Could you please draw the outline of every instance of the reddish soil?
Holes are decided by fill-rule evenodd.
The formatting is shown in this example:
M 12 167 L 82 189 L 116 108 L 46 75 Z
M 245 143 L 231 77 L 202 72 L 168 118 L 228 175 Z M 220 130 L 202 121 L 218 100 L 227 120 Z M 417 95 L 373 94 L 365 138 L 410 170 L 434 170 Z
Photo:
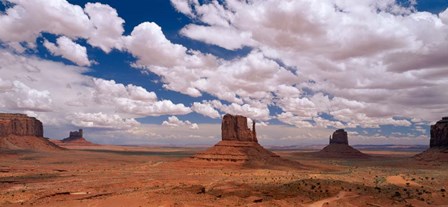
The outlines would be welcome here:
M 61 140 L 50 139 L 50 141 L 57 145 L 62 147 L 79 146 L 93 146 L 97 145 L 93 143 L 88 141 L 84 138 L 80 137 L 82 138 L 68 138 Z
M 66 150 L 58 152 L 34 152 L 12 151 L 0 155 L 0 206 L 172 206 L 434 206 L 447 204 L 446 186 L 448 186 L 448 164 L 417 161 L 409 157 L 389 155 L 385 151 L 381 157 L 373 156 L 369 159 L 338 159 L 320 158 L 299 154 L 295 151 L 278 151 L 274 153 L 290 160 L 299 161 L 304 168 L 283 166 L 277 169 L 276 165 L 251 167 L 226 163 L 210 164 L 210 162 L 183 162 L 190 157 L 205 149 L 128 147 L 118 146 L 88 146 L 84 148 L 79 146 L 74 150 Z
M 0 151 L 15 150 L 22 150 L 43 151 L 59 151 L 64 149 L 51 142 L 47 139 L 42 137 L 28 136 L 22 136 L 10 135 L 6 137 L 0 137 Z
M 248 141 L 229 141 L 225 140 L 221 141 L 212 147 L 191 157 L 191 159 L 182 160 L 181 162 L 186 162 L 191 163 L 194 165 L 198 164 L 200 165 L 204 165 L 211 164 L 209 165 L 223 164 L 243 166 L 252 167 L 270 167 L 275 166 L 298 167 L 298 168 L 302 167 L 299 163 L 282 158 L 276 154 L 266 149 L 256 142 Z
M 415 159 L 422 161 L 437 162 L 448 162 L 448 147 L 433 147 L 435 148 L 431 148 L 415 156 Z

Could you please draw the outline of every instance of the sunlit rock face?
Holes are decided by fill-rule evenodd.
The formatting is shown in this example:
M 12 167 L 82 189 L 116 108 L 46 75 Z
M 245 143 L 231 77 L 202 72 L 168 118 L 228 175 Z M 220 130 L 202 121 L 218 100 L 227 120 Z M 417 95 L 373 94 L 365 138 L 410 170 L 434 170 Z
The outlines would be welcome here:
M 243 116 L 226 114 L 223 118 L 222 123 L 221 129 L 222 133 L 222 140 L 225 141 L 243 141 L 258 142 L 257 140 L 255 128 L 255 122 L 253 122 L 252 130 L 248 128 L 247 122 L 247 118 Z
M 0 151 L 7 150 L 20 150 L 43 151 L 58 151 L 64 149 L 60 147 L 51 142 L 47 139 L 43 137 L 43 126 L 42 122 L 37 119 L 33 117 L 29 117 L 24 114 L 20 114 L 0 113 Z
M 42 122 L 33 117 L 29 117 L 24 114 L 16 114 L 0 113 L 0 137 L 4 137 L 12 135 L 21 136 L 30 136 L 43 137 L 43 127 Z
M 196 154 L 186 161 L 193 165 L 196 164 L 201 165 L 210 163 L 215 166 L 217 164 L 223 165 L 234 164 L 246 167 L 277 166 L 284 166 L 301 168 L 302 167 L 299 163 L 282 158 L 276 154 L 264 148 L 258 143 L 255 128 L 255 122 L 252 122 L 252 130 L 248 128 L 247 118 L 243 116 L 226 114 L 223 118 L 221 130 L 222 136 L 222 140 L 220 141 L 212 147 L 202 152 Z

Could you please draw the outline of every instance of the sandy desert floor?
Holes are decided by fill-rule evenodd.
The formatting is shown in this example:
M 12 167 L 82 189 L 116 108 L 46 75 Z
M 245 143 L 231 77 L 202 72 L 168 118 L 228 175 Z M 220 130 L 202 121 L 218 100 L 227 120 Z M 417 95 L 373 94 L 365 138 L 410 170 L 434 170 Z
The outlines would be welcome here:
M 448 164 L 436 162 L 419 162 L 409 158 L 416 153 L 376 151 L 366 152 L 374 156 L 370 159 L 352 160 L 315 158 L 308 153 L 295 151 L 274 151 L 283 157 L 300 162 L 303 168 L 274 167 L 266 168 L 243 168 L 237 165 L 219 164 L 197 164 L 180 161 L 203 149 L 129 147 L 111 146 L 92 146 L 55 153 L 15 152 L 0 153 L 0 206 L 180 206 L 324 206 L 448 206 L 448 196 L 445 191 L 448 185 Z

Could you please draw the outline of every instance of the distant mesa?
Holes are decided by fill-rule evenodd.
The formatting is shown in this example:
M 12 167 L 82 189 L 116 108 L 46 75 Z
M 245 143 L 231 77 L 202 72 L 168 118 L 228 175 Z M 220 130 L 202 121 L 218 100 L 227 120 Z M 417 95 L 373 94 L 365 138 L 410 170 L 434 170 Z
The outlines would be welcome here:
M 363 153 L 356 149 L 355 149 L 348 144 L 348 137 L 347 132 L 343 129 L 337 129 L 329 139 L 329 144 L 320 151 L 315 154 L 320 157 L 331 158 L 367 158 L 370 156 L 368 155 Z
M 71 146 L 90 146 L 97 145 L 91 142 L 90 142 L 84 138 L 84 134 L 83 129 L 79 129 L 78 131 L 70 131 L 69 135 L 70 136 L 61 140 L 50 140 L 53 142 L 58 145 L 66 147 Z
M 224 164 L 229 163 L 233 163 L 240 164 L 244 166 L 254 166 L 254 167 L 266 165 L 275 166 L 283 166 L 287 165 L 290 166 L 295 165 L 299 166 L 299 163 L 284 159 L 264 148 L 258 143 L 255 126 L 255 120 L 252 124 L 252 130 L 248 128 L 247 118 L 243 116 L 226 114 L 223 118 L 221 128 L 222 140 L 212 147 L 203 152 L 196 154 L 189 161 L 198 161 L 204 163 L 220 163 Z
M 444 117 L 433 125 L 431 125 L 430 134 L 430 144 L 429 142 L 430 147 L 429 149 L 415 156 L 415 158 L 419 160 L 432 161 L 448 161 L 448 117 Z
M 33 117 L 28 117 L 27 115 L 23 114 L 0 113 L 0 149 L 5 150 L 21 150 L 44 151 L 52 151 L 64 149 L 62 148 L 49 141 L 49 140 L 43 137 L 44 132 L 42 122 L 37 119 Z

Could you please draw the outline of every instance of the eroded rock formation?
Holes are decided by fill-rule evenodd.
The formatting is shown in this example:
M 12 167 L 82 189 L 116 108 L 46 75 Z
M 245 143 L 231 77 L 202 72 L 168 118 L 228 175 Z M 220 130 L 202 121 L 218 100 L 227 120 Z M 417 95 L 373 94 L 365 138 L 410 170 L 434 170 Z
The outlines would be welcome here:
M 223 118 L 221 129 L 222 136 L 222 140 L 235 141 L 245 141 L 258 142 L 256 137 L 255 126 L 255 122 L 253 122 L 252 130 L 249 129 L 247 123 L 247 118 L 243 116 L 238 115 L 234 116 L 229 114 L 226 114 Z
M 79 146 L 84 146 L 97 145 L 88 141 L 83 137 L 84 135 L 82 128 L 77 131 L 72 131 L 69 133 L 69 137 L 65 138 L 61 140 L 50 140 L 54 143 L 61 146 L 65 147 L 74 146 L 72 145 Z
M 83 131 L 84 130 L 80 129 L 77 131 L 71 131 L 69 134 L 69 138 L 82 138 L 83 136 Z
M 14 114 L 0 113 L 0 150 L 23 150 L 46 151 L 54 151 L 64 149 L 51 142 L 47 139 L 43 137 L 43 127 L 42 123 L 37 119 L 33 117 L 29 117 L 24 114 Z
M 430 148 L 421 153 L 417 154 L 414 158 L 421 161 L 432 162 L 448 162 L 448 117 L 444 117 L 439 121 L 435 123 L 437 124 L 431 125 L 430 138 Z
M 69 142 L 78 141 L 82 140 L 80 141 L 85 141 L 85 139 L 83 137 L 83 131 L 84 130 L 80 129 L 77 131 L 70 131 L 69 136 L 69 137 L 62 140 L 62 142 Z
M 330 136 L 329 143 L 329 144 L 316 154 L 316 155 L 320 157 L 331 158 L 365 158 L 369 157 L 369 156 L 352 147 L 348 144 L 348 137 L 347 132 L 343 129 L 339 129 L 334 132 L 332 136 Z
M 30 136 L 43 137 L 43 127 L 40 121 L 33 117 L 29 117 L 24 114 L 12 114 L 0 113 L 0 137 L 5 137 L 10 135 L 23 136 Z
M 222 136 L 222 140 L 212 147 L 203 152 L 194 155 L 190 161 L 195 162 L 200 161 L 203 165 L 204 163 L 223 164 L 228 164 L 230 163 L 241 164 L 245 166 L 290 166 L 297 167 L 301 164 L 284 159 L 266 149 L 259 144 L 257 140 L 255 128 L 255 122 L 252 123 L 252 130 L 248 128 L 247 118 L 243 116 L 226 114 L 223 118 L 221 130 Z
M 432 125 L 431 124 L 430 141 L 430 148 L 439 147 L 448 147 L 448 117 L 443 117 L 442 120 L 438 121 L 436 124 Z
M 330 136 L 329 144 L 343 144 L 348 145 L 348 137 L 347 132 L 343 129 L 338 129 L 333 133 L 332 137 Z

